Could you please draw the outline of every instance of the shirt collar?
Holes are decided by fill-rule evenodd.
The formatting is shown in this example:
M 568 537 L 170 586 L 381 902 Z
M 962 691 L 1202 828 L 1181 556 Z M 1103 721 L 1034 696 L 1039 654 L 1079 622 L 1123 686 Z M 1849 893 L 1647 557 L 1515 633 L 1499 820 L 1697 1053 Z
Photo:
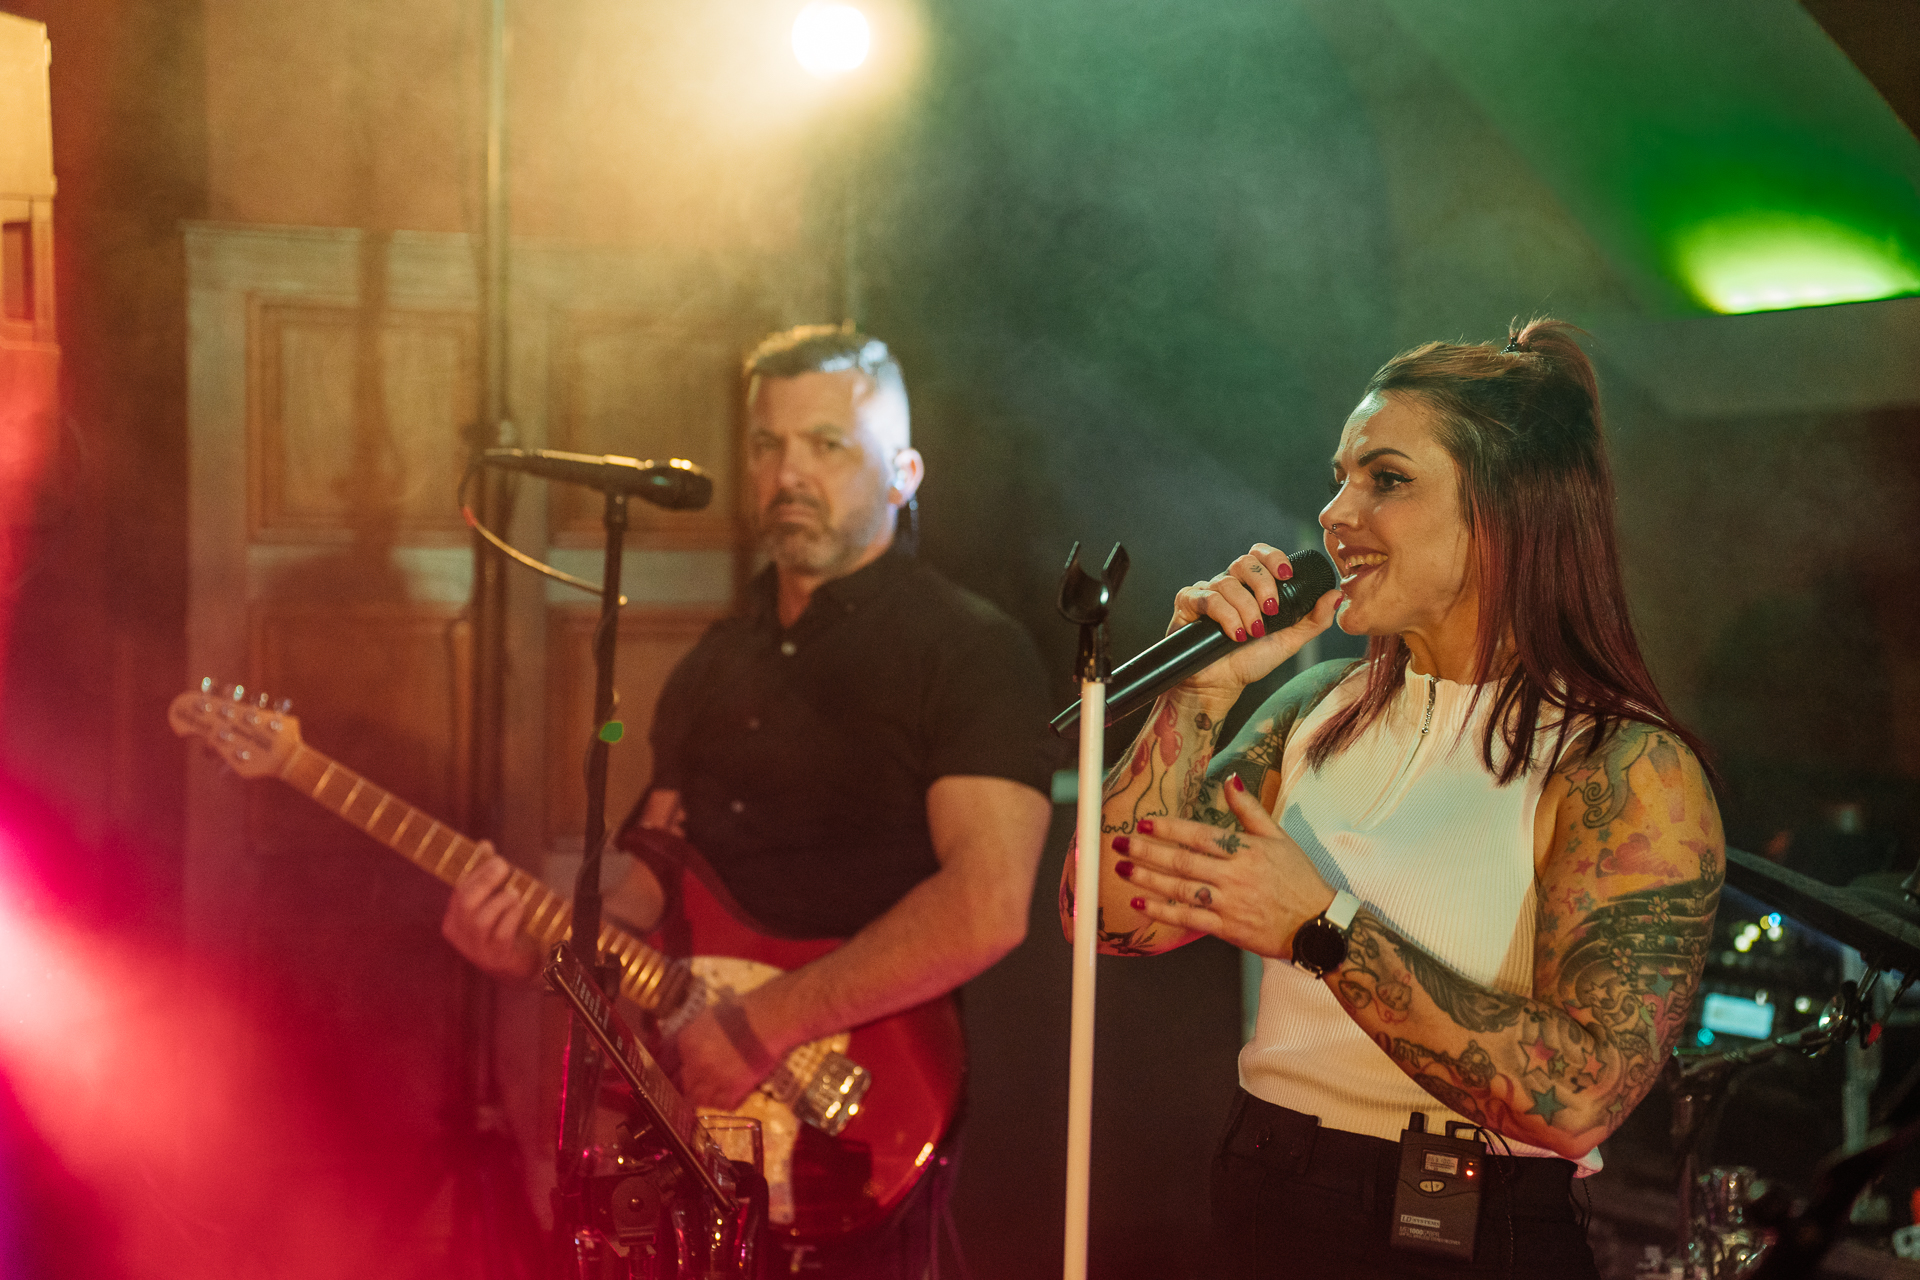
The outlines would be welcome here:
M 794 625 L 799 626 L 829 610 L 833 613 L 851 614 L 868 602 L 886 593 L 914 564 L 913 558 L 895 543 L 875 560 L 847 575 L 826 581 L 816 588 L 803 615 Z M 769 563 L 754 577 L 750 594 L 752 613 L 756 622 L 778 627 L 777 608 L 778 581 L 776 567 Z

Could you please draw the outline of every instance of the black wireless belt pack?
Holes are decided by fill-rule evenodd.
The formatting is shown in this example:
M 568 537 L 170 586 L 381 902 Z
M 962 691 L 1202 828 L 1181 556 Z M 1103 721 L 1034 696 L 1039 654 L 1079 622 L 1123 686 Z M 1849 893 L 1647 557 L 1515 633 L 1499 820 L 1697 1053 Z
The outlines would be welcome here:
M 1391 1247 L 1469 1261 L 1473 1258 L 1487 1151 L 1481 1139 L 1455 1136 L 1459 1130 L 1479 1134 L 1477 1127 L 1460 1121 L 1448 1122 L 1446 1136 L 1426 1132 L 1426 1114 L 1413 1112 L 1400 1140 L 1400 1160 L 1389 1242 Z

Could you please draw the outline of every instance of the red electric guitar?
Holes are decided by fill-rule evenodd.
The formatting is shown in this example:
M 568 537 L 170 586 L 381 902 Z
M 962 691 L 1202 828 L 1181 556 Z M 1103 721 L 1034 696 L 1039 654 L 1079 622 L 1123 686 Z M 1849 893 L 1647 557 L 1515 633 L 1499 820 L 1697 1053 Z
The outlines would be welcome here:
M 736 1112 L 762 1121 L 771 1224 L 795 1244 L 822 1244 L 859 1232 L 883 1220 L 915 1185 L 956 1113 L 964 1072 L 964 1045 L 958 1014 L 951 999 L 941 998 L 794 1050 Z M 643 832 L 636 847 L 661 877 L 670 907 L 660 928 L 642 938 L 609 923 L 600 928 L 600 949 L 621 966 L 620 991 L 671 1031 L 728 991 L 741 992 L 833 950 L 837 941 L 779 939 L 745 919 L 691 846 L 661 832 Z M 199 737 L 242 778 L 276 777 L 448 884 L 457 881 L 478 858 L 477 844 L 301 742 L 298 719 L 261 698 L 245 702 L 207 682 L 172 701 L 168 719 L 177 735 Z M 530 904 L 523 931 L 548 948 L 570 934 L 571 903 L 516 867 L 508 884 Z

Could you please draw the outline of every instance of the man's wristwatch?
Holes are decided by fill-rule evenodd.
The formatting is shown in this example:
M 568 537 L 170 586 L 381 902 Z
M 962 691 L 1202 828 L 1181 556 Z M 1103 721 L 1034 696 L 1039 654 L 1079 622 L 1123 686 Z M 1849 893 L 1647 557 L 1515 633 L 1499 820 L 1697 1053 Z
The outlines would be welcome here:
M 1361 904 L 1359 898 L 1342 889 L 1322 914 L 1306 922 L 1297 930 L 1292 942 L 1292 962 L 1317 979 L 1338 968 L 1348 956 L 1348 933 Z

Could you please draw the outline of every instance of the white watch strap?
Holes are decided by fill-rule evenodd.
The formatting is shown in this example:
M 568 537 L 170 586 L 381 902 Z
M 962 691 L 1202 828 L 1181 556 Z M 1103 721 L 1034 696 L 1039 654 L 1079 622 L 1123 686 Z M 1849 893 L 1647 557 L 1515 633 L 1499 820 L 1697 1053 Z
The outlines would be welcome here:
M 1349 930 L 1356 915 L 1362 904 L 1356 896 L 1344 890 L 1339 890 L 1323 916 L 1344 934 Z

